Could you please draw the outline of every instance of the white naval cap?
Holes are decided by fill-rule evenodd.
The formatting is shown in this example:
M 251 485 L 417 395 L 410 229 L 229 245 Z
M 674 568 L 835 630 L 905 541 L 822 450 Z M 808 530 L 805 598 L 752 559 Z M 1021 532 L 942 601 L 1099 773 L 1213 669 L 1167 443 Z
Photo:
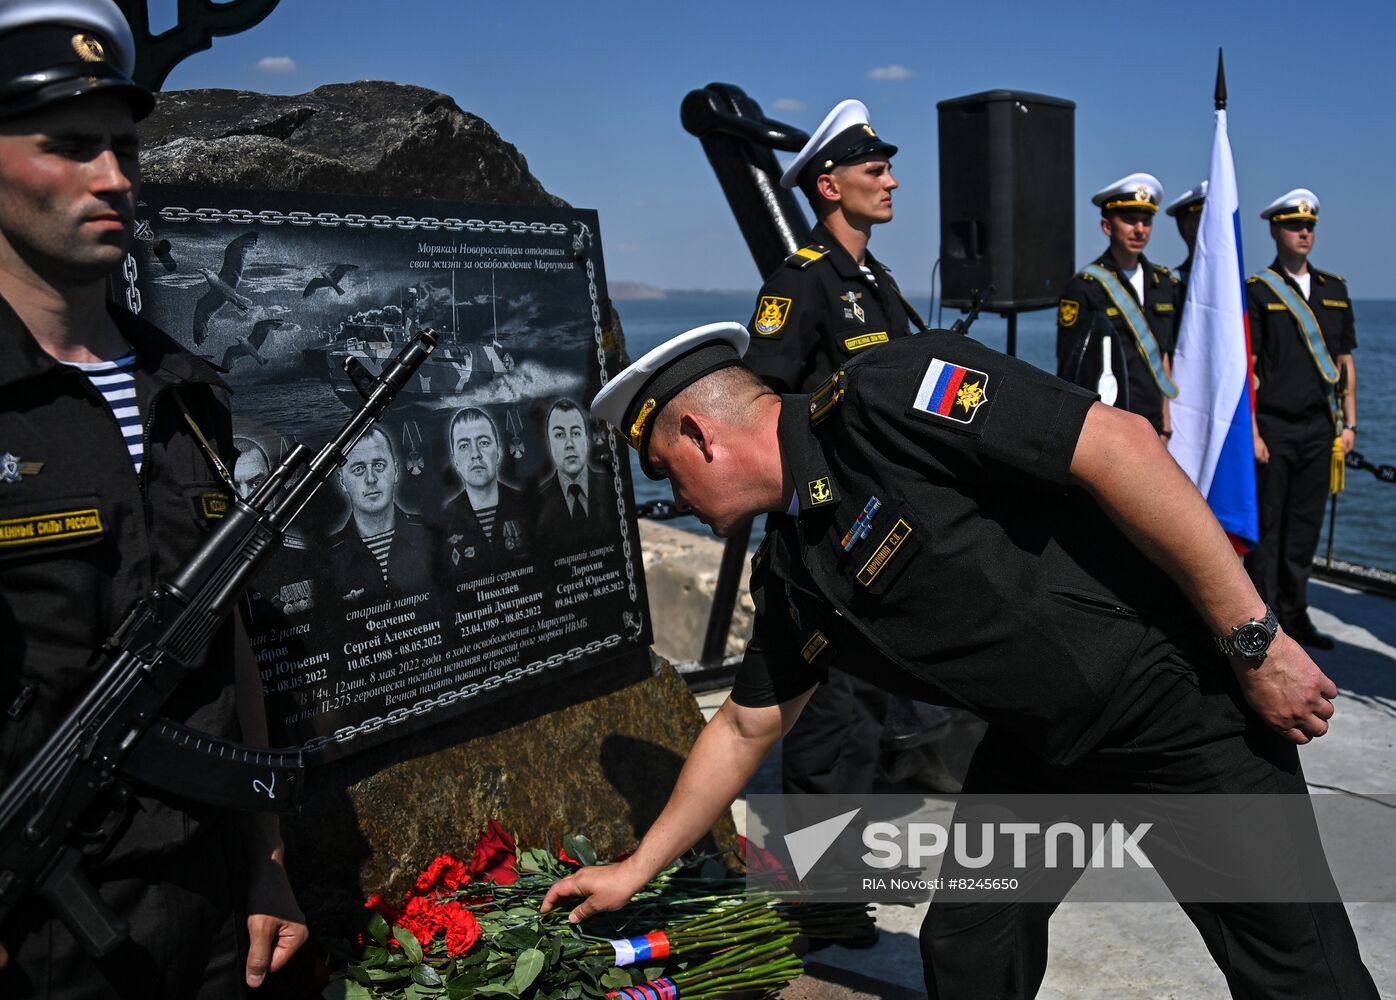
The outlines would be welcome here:
M 740 363 L 749 343 L 750 336 L 745 326 L 735 322 L 721 322 L 698 327 L 680 334 L 650 351 L 607 382 L 591 401 L 591 412 L 619 430 L 638 453 L 642 469 L 649 478 L 658 479 L 648 465 L 647 446 L 656 418 L 665 405 L 688 386 L 711 373 Z
M 1318 197 L 1307 188 L 1296 188 L 1281 196 L 1261 211 L 1260 218 L 1275 222 L 1280 222 L 1299 219 L 1317 222 L 1320 206 Z
M 154 106 L 150 93 L 130 79 L 136 62 L 136 47 L 129 24 L 114 0 L 3 0 L 0 4 L 0 98 L 0 118 L 23 114 L 94 91 L 112 89 L 128 99 L 138 120 Z
M 1108 185 L 1092 196 L 1092 203 L 1102 208 L 1102 212 L 1136 209 L 1155 213 L 1163 197 L 1163 187 L 1154 175 L 1146 173 L 1132 173 Z
M 1203 180 L 1199 185 L 1185 192 L 1169 204 L 1165 211 L 1170 216 L 1176 217 L 1180 215 L 1200 213 L 1205 202 L 1208 185 L 1208 180 Z
M 887 159 L 896 154 L 898 147 L 880 139 L 869 122 L 868 110 L 861 101 L 849 99 L 841 102 L 832 109 L 781 177 L 780 182 L 784 188 L 795 188 L 840 165 L 877 154 Z

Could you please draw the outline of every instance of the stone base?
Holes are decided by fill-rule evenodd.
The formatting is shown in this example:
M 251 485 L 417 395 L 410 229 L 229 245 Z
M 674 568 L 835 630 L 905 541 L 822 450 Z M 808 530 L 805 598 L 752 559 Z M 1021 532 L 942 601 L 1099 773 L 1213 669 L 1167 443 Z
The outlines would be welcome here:
M 314 770 L 301 817 L 283 824 L 291 881 L 317 935 L 353 931 L 365 898 L 377 892 L 398 901 L 422 869 L 439 853 L 452 852 L 468 861 L 474 840 L 489 819 L 495 818 L 525 846 L 559 847 L 566 832 L 586 833 L 603 858 L 631 851 L 663 807 L 703 721 L 695 700 L 666 660 L 632 658 L 496 705 L 408 739 L 373 748 Z M 730 816 L 725 814 L 701 848 L 736 849 L 736 833 Z

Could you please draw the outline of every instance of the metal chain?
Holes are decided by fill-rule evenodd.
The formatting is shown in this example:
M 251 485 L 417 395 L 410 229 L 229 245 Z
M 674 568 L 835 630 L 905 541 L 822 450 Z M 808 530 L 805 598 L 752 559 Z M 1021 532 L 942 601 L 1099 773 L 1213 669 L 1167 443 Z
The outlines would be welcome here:
M 142 307 L 142 298 L 137 284 L 138 270 L 134 256 L 128 253 L 124 259 L 122 271 L 126 284 L 125 296 L 128 310 L 133 313 L 139 314 Z
M 376 215 L 328 212 L 311 213 L 302 211 L 282 212 L 270 209 L 263 210 L 198 208 L 193 210 L 177 206 L 167 206 L 160 209 L 160 218 L 167 222 L 231 223 L 237 225 L 261 224 L 271 226 L 286 224 L 294 226 L 313 226 L 412 230 L 485 232 L 503 234 L 540 234 L 565 235 L 570 231 L 566 223 L 555 223 L 447 218 Z
M 615 445 L 615 433 L 608 427 L 607 436 L 608 447 L 610 451 L 613 483 L 617 498 L 617 511 L 621 527 L 622 549 L 628 581 L 627 593 L 631 602 L 638 602 L 638 590 L 633 551 L 627 526 L 622 474 L 620 464 L 621 457 Z M 600 383 L 603 387 L 609 380 L 606 363 L 604 337 L 594 261 L 589 255 L 586 259 L 586 266 L 595 344 L 600 376 Z M 589 230 L 583 224 L 579 223 L 588 234 Z
M 547 670 L 618 645 L 625 640 L 620 634 L 614 634 L 602 639 L 595 639 L 586 644 L 526 665 L 514 667 L 502 674 L 496 675 L 479 682 L 469 682 L 464 687 L 444 693 L 438 697 L 421 700 L 410 707 L 403 707 L 391 710 L 386 716 L 377 716 L 366 719 L 357 725 L 338 729 L 333 734 L 315 737 L 302 745 L 301 750 L 307 753 L 313 752 L 330 743 L 345 743 L 360 735 L 375 732 L 382 728 L 399 724 L 409 719 L 425 716 L 439 709 L 531 676 L 535 676 Z

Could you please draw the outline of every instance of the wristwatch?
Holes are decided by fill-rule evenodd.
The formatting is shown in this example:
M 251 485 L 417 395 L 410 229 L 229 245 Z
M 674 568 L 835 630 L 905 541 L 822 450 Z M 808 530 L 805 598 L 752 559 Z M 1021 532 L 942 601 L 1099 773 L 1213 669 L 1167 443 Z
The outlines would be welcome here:
M 1264 616 L 1261 620 L 1254 619 L 1234 628 L 1231 636 L 1215 636 L 1214 640 L 1221 651 L 1229 657 L 1240 657 L 1257 661 L 1263 660 L 1278 631 L 1278 622 L 1273 610 L 1268 604 Z

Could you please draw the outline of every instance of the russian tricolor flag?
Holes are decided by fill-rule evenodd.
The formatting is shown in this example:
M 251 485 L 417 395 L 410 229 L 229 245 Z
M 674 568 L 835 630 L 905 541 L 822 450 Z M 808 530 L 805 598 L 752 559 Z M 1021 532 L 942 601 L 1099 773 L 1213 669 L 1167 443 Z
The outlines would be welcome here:
M 1216 111 L 1216 128 L 1207 191 L 1173 365 L 1179 395 L 1170 404 L 1172 431 L 1170 453 L 1198 487 L 1240 553 L 1251 549 L 1258 540 L 1258 510 L 1252 422 L 1253 399 L 1250 338 L 1245 303 L 1245 274 L 1242 263 L 1238 194 L 1224 108 Z

